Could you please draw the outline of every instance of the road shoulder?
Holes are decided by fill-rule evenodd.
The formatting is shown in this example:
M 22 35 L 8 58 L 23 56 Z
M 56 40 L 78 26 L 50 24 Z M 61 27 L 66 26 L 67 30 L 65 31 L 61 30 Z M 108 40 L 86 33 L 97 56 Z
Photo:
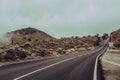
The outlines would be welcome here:
M 120 75 L 119 77 L 120 71 L 120 50 L 116 50 L 110 49 L 111 50 L 108 49 L 106 53 L 103 57 L 102 61 L 101 62 L 103 69 L 105 80 L 120 80 Z

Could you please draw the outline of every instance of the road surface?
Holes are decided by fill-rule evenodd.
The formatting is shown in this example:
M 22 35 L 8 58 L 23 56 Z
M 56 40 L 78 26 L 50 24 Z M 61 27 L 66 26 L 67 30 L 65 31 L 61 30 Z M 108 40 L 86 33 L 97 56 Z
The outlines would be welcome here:
M 93 76 L 95 76 L 97 75 L 94 75 L 94 71 L 96 59 L 99 54 L 103 54 L 106 50 L 107 48 L 107 44 L 106 44 L 99 47 L 94 50 L 86 52 L 79 53 L 75 54 L 65 55 L 59 57 L 47 59 L 48 60 L 40 60 L 28 62 L 16 64 L 6 65 L 0 67 L 0 80 L 93 80 Z M 97 71 L 99 71 L 98 73 L 101 71 L 99 70 Z M 99 74 L 98 77 L 99 79 Z M 98 66 L 99 68 L 99 65 Z

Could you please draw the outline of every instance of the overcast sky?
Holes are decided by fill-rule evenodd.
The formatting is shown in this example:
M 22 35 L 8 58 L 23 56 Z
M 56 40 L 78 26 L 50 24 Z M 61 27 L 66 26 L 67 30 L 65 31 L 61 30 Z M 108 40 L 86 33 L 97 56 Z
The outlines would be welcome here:
M 32 27 L 39 29 L 48 33 L 55 37 L 74 36 L 95 35 L 93 34 L 99 33 L 101 34 L 106 32 L 108 33 L 119 28 L 120 28 L 120 0 L 0 0 L 0 34 L 2 34 L 6 32 L 31 26 Z

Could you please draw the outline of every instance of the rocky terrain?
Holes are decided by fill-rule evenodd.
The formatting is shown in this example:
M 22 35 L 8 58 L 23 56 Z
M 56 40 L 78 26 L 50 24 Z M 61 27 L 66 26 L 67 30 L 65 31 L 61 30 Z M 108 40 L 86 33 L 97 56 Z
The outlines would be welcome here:
M 113 42 L 115 47 L 119 48 L 120 46 L 120 29 L 117 30 L 112 32 L 110 37 L 110 41 Z
M 8 38 L 10 43 L 1 47 L 0 48 L 0 62 L 16 61 L 21 60 L 32 59 L 44 57 L 53 56 L 59 56 L 64 54 L 75 53 L 83 51 L 85 51 L 89 50 L 94 49 L 95 45 L 96 46 L 100 44 L 98 43 L 102 41 L 102 39 L 98 34 L 94 36 L 90 36 L 78 37 L 79 36 L 71 37 L 67 37 L 59 39 L 57 39 L 53 37 L 42 31 L 29 27 L 27 28 L 26 28 L 10 32 L 7 32 L 6 34 Z
M 34 28 L 29 27 L 27 28 L 26 28 L 14 31 L 10 32 L 9 31 L 6 35 L 10 38 L 12 39 L 10 39 L 12 44 L 19 44 L 27 42 L 26 41 L 30 42 L 31 41 L 39 41 L 46 40 L 55 39 L 53 37 L 42 31 L 38 30 Z

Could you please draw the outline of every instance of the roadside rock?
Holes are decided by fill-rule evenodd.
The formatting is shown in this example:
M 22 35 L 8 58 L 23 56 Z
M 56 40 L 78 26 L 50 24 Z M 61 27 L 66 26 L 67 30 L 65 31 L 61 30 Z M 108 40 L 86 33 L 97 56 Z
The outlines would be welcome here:
M 113 42 L 115 47 L 120 48 L 120 29 L 118 30 L 117 30 L 111 33 L 110 37 L 110 41 Z

